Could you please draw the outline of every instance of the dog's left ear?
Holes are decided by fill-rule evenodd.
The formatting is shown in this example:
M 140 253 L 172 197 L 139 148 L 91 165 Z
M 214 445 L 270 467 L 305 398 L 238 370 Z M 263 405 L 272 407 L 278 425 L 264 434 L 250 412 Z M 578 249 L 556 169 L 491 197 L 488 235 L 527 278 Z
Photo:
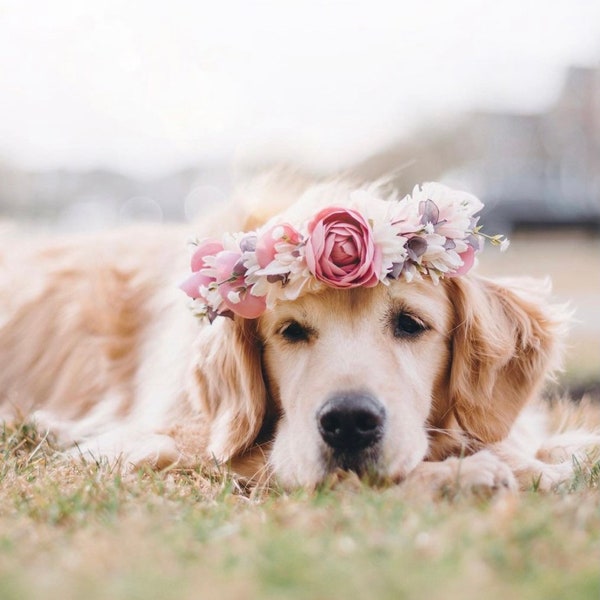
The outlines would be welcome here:
M 549 305 L 544 297 L 549 291 L 549 284 L 535 280 L 518 280 L 496 281 L 470 276 L 447 280 L 448 293 L 454 308 L 455 320 L 452 335 L 452 361 L 449 380 L 448 401 L 461 428 L 474 439 L 483 443 L 497 442 L 506 436 L 521 409 L 538 389 L 546 376 L 559 366 L 559 341 L 566 322 L 565 311 Z
M 235 321 L 219 316 L 211 325 L 205 324 L 196 342 L 196 353 L 199 358 L 192 374 L 194 386 L 203 411 L 208 419 L 208 437 L 207 454 L 221 463 L 226 462 L 248 449 L 256 439 L 263 423 L 267 405 L 267 393 L 262 374 L 260 345 L 256 336 L 256 322 L 236 317 Z

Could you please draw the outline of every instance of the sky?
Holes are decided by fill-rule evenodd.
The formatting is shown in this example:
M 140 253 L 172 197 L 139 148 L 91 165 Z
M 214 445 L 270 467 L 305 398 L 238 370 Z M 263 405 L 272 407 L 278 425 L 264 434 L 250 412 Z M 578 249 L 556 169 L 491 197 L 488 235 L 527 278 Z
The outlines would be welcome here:
M 597 65 L 600 60 L 600 2 L 592 0 L 474 0 L 358 1 L 146 0 L 0 0 L 0 163 L 26 168 L 109 168 L 144 177 L 209 162 L 241 162 L 267 159 L 295 161 L 313 168 L 340 168 L 363 158 L 398 139 L 472 109 L 526 112 L 542 110 L 556 97 L 568 65 Z

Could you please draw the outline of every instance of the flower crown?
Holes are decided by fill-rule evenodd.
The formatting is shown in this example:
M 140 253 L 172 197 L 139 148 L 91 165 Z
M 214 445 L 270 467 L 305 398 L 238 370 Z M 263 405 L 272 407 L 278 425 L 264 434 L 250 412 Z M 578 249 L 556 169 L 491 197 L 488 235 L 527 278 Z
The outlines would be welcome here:
M 341 202 L 323 208 L 291 225 L 282 214 L 253 232 L 226 234 L 222 240 L 206 239 L 196 242 L 191 261 L 192 275 L 180 286 L 194 301 L 193 308 L 197 315 L 207 317 L 212 322 L 216 316 L 256 318 L 278 301 L 295 299 L 302 293 L 316 290 L 323 285 L 340 289 L 375 286 L 399 279 L 407 281 L 429 277 L 436 285 L 440 278 L 463 275 L 470 270 L 485 237 L 503 250 L 510 244 L 503 235 L 489 236 L 482 233 L 476 215 L 484 206 L 474 195 L 451 189 L 436 182 L 414 187 L 412 194 L 400 199 L 394 195 L 384 197 L 376 185 L 348 191 Z

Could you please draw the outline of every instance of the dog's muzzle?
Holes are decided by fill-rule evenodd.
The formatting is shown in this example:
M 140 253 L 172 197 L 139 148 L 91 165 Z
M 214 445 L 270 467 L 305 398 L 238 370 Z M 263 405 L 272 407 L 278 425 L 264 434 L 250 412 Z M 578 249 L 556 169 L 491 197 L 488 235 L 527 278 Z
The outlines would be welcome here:
M 320 435 L 331 452 L 332 466 L 354 471 L 361 472 L 371 464 L 375 463 L 379 454 L 378 445 L 384 433 L 386 415 L 384 407 L 374 398 L 368 394 L 355 392 L 348 392 L 329 398 L 317 413 L 316 417 Z

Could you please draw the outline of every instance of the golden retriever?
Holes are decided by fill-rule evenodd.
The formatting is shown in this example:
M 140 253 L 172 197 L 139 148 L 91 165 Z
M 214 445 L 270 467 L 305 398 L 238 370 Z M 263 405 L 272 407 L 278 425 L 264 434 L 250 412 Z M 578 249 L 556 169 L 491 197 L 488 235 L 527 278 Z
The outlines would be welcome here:
M 536 403 L 542 384 L 560 364 L 561 338 L 568 315 L 562 307 L 548 304 L 546 287 L 538 281 L 494 281 L 470 274 L 434 282 L 429 279 L 350 289 L 320 289 L 274 306 L 255 319 L 217 317 L 211 325 L 193 316 L 178 285 L 189 269 L 183 227 L 128 228 L 94 236 L 32 242 L 4 235 L 0 256 L 0 419 L 30 418 L 55 435 L 68 454 L 120 462 L 125 467 L 149 464 L 159 469 L 171 464 L 228 463 L 242 474 L 258 479 L 273 475 L 285 488 L 316 486 L 334 472 L 352 471 L 364 477 L 437 489 L 450 484 L 493 490 L 539 487 L 547 490 L 573 476 L 573 454 L 582 462 L 600 437 L 582 430 L 554 434 L 545 428 L 542 406 Z M 289 201 L 279 199 L 255 202 L 249 211 L 238 205 L 228 207 L 194 229 L 202 235 L 255 228 Z M 348 187 L 335 182 L 311 191 L 311 195 L 340 196 Z

